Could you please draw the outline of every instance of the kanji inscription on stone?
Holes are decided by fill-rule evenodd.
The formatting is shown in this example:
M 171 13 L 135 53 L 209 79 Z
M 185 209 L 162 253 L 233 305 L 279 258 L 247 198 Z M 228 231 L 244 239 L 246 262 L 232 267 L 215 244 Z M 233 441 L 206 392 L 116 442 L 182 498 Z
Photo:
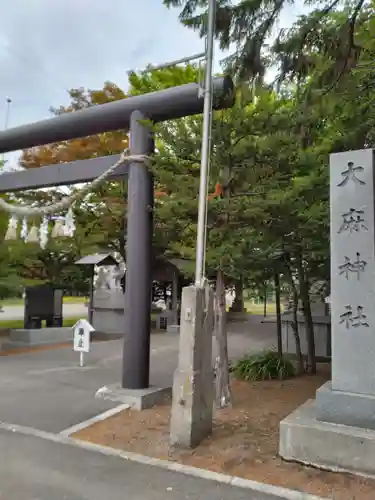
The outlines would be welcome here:
M 362 173 L 364 169 L 362 166 L 354 166 L 354 162 L 350 161 L 349 161 L 347 165 L 347 169 L 346 169 L 340 173 L 343 177 L 342 181 L 336 185 L 339 187 L 345 186 L 349 181 L 353 181 L 353 182 L 361 185 L 365 185 L 365 181 L 362 180 L 356 175 Z
M 364 314 L 362 306 L 356 306 L 355 311 L 353 311 L 352 305 L 347 305 L 344 312 L 340 315 L 340 324 L 345 324 L 347 329 L 353 327 L 355 328 L 360 326 L 369 327 L 367 320 L 367 316 Z
M 344 263 L 338 266 L 339 274 L 344 276 L 348 280 L 351 274 L 355 275 L 358 280 L 360 279 L 360 274 L 364 272 L 367 262 L 361 259 L 359 251 L 356 254 L 356 259 L 352 260 L 347 256 L 344 257 Z
M 364 214 L 364 209 L 358 209 L 350 208 L 349 210 L 341 214 L 342 219 L 342 223 L 338 231 L 338 234 L 342 233 L 347 231 L 351 233 L 353 232 L 368 231 L 368 228 L 365 223 Z

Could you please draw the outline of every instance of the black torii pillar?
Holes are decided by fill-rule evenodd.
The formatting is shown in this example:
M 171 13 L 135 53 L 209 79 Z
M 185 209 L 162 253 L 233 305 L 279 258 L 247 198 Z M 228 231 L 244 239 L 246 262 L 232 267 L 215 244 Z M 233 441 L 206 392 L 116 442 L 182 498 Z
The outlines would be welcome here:
M 153 184 L 153 176 L 146 163 L 137 162 L 130 164 L 128 174 L 127 242 L 126 251 L 126 266 L 127 266 L 124 316 L 125 324 L 122 381 L 122 387 L 132 389 L 143 389 L 149 386 L 150 343 L 151 317 L 151 292 L 152 282 L 150 278 L 152 270 L 153 207 L 154 203 Z M 130 154 L 139 155 L 137 154 L 151 155 L 155 149 L 151 127 L 147 126 L 147 117 L 139 111 L 134 111 L 130 118 Z

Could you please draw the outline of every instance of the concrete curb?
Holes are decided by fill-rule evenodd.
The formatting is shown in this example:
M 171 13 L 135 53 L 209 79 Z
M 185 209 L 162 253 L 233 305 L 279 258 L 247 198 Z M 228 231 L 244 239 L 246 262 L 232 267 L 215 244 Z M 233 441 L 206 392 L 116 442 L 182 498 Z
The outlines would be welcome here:
M 68 437 L 73 434 L 82 430 L 94 424 L 104 420 L 117 414 L 122 411 L 130 408 L 130 404 L 122 404 L 115 407 L 95 416 L 89 419 L 65 429 L 58 434 Z
M 305 493 L 292 490 L 234 476 L 231 476 L 181 464 L 180 463 L 163 460 L 141 455 L 83 441 L 69 437 L 61 433 L 55 434 L 24 426 L 15 425 L 4 422 L 0 422 L 0 429 L 8 431 L 36 437 L 59 443 L 76 447 L 110 456 L 114 456 L 141 464 L 151 466 L 162 468 L 167 470 L 207 480 L 210 480 L 229 485 L 249 490 L 274 496 L 283 500 L 330 500 L 328 499 Z M 70 429 L 66 429 L 63 433 Z

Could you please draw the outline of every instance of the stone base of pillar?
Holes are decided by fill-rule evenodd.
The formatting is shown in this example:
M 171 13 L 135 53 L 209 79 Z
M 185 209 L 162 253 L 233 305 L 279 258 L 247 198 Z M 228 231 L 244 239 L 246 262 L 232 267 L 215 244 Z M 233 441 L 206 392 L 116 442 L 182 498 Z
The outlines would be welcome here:
M 177 324 L 172 324 L 167 326 L 167 332 L 170 333 L 179 334 L 180 332 L 180 326 Z
M 287 417 L 280 424 L 279 453 L 282 458 L 288 461 L 292 461 L 320 468 L 326 470 L 348 472 L 353 474 L 375 476 L 375 430 L 320 421 L 317 417 L 318 411 L 315 400 L 309 400 Z
M 166 388 L 154 387 L 152 386 L 145 389 L 123 389 L 120 384 L 115 384 L 100 389 L 95 393 L 95 398 L 102 399 L 124 404 L 128 404 L 132 408 L 140 411 L 151 408 L 164 402 L 166 398 L 170 398 L 171 394 L 171 388 L 165 387 Z
M 331 382 L 327 382 L 317 390 L 315 403 L 317 420 L 338 424 L 359 427 L 365 429 L 371 429 L 375 430 L 375 397 L 370 395 L 333 390 Z
M 190 286 L 183 289 L 181 315 L 179 355 L 178 367 L 174 376 L 170 433 L 170 446 L 177 448 L 193 448 L 212 433 L 212 427 L 214 392 L 212 362 L 212 337 L 214 316 L 213 311 L 213 291 Z
M 183 449 L 193 448 L 212 433 L 213 405 L 213 375 L 212 370 L 205 373 L 198 371 L 193 373 L 189 370 L 185 371 L 176 370 L 174 375 L 173 392 L 172 413 L 170 433 L 170 443 L 171 447 Z M 209 389 L 212 394 L 207 397 L 207 384 L 202 383 L 202 379 L 211 380 L 211 386 Z

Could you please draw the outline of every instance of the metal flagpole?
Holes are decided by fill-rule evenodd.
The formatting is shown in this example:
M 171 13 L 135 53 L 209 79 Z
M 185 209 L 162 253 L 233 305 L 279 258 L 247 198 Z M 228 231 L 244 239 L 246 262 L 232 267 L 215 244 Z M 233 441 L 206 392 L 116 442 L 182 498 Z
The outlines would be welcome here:
M 4 130 L 6 130 L 8 129 L 10 114 L 10 107 L 12 102 L 11 98 L 7 97 L 6 98 L 6 107 L 4 125 Z M 3 163 L 5 159 L 5 155 L 3 152 L 2 157 L 2 158 Z
M 203 285 L 204 273 L 206 225 L 207 195 L 208 171 L 210 156 L 211 115 L 212 113 L 212 78 L 214 45 L 215 20 L 216 6 L 216 0 L 209 0 L 208 5 L 207 45 L 206 50 L 206 63 L 204 85 L 204 100 L 201 157 L 200 178 L 199 197 L 198 214 L 197 237 L 195 283 L 198 288 Z

